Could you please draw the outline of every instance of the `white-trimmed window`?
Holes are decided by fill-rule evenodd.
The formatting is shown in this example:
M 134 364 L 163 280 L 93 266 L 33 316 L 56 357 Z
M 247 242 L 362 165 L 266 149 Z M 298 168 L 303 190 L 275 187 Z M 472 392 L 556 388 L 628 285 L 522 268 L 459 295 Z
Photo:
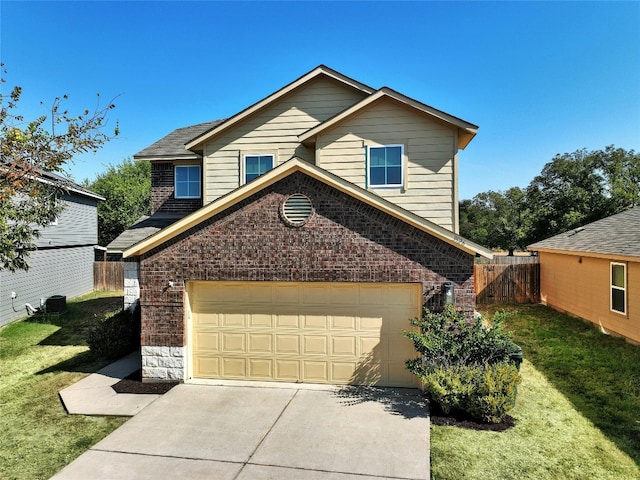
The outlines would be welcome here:
M 403 184 L 403 163 L 404 145 L 386 145 L 384 146 L 371 146 L 367 147 L 367 160 L 368 158 L 367 170 L 368 186 L 373 187 L 401 187 Z
M 626 314 L 626 264 L 611 262 L 611 282 L 610 280 L 611 288 L 610 296 L 611 300 L 611 310 L 618 313 Z
M 274 165 L 274 154 L 245 154 L 243 157 L 243 164 L 244 170 L 243 177 L 244 183 L 247 183 L 272 169 Z
M 201 194 L 201 180 L 200 165 L 177 166 L 174 167 L 175 185 L 174 195 L 176 199 L 191 199 L 200 198 Z

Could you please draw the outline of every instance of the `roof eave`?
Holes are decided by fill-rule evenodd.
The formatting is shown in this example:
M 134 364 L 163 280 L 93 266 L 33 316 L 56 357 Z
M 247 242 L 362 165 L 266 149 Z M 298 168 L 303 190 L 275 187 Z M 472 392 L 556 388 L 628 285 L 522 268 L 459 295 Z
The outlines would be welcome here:
M 571 250 L 547 247 L 536 247 L 535 244 L 528 247 L 527 250 L 545 253 L 550 253 L 564 255 L 579 256 L 603 259 L 623 261 L 640 262 L 640 256 L 609 252 L 598 252 L 586 250 Z
M 154 161 L 161 161 L 184 160 L 202 160 L 202 155 L 192 152 L 186 151 L 186 154 L 159 155 L 139 155 L 137 154 L 133 156 L 133 160 Z

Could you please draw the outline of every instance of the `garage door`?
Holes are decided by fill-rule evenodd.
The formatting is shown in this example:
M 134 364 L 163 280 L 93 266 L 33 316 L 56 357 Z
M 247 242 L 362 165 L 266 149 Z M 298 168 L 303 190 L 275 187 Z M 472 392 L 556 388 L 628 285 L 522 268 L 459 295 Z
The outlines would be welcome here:
M 190 329 L 190 370 L 192 378 L 244 379 L 337 384 L 361 384 L 391 386 L 416 386 L 416 378 L 405 370 L 405 360 L 416 356 L 412 343 L 402 335 L 402 330 L 409 327 L 408 319 L 419 316 L 421 308 L 421 284 L 254 282 L 190 282 L 187 288 Z

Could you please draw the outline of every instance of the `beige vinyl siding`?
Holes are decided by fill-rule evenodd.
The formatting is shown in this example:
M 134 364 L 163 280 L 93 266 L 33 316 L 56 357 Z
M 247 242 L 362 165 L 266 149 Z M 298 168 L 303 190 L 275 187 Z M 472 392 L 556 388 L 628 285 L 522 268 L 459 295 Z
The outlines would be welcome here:
M 586 256 L 541 252 L 539 254 L 541 269 L 541 303 L 562 311 L 568 312 L 591 322 L 608 332 L 621 335 L 635 342 L 640 342 L 640 262 L 627 262 L 611 259 L 595 258 Z M 612 311 L 610 307 L 610 275 L 611 261 L 626 264 L 626 300 L 627 312 L 622 314 Z
M 321 77 L 312 81 L 254 115 L 230 130 L 213 139 L 204 146 L 205 203 L 208 203 L 238 187 L 241 183 L 240 163 L 243 153 L 275 153 L 275 167 L 294 156 L 313 163 L 315 152 L 299 143 L 297 136 L 362 99 L 365 94 L 354 90 L 326 77 Z
M 316 164 L 321 167 L 359 186 L 366 188 L 366 146 L 404 144 L 404 188 L 371 188 L 370 190 L 390 201 L 446 228 L 453 229 L 455 216 L 454 165 L 457 151 L 455 130 L 409 109 L 390 99 L 382 99 L 328 131 L 318 134 L 316 146 Z

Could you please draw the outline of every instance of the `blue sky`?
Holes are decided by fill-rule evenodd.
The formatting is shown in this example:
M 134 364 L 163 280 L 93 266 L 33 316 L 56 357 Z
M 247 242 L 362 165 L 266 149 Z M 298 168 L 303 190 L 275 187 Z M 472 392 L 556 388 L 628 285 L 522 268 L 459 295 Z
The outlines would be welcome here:
M 611 144 L 628 149 L 640 150 L 640 2 L 407 2 L 41 2 L 0 1 L 0 56 L 8 72 L 3 94 L 14 85 L 23 86 L 22 112 L 28 119 L 45 112 L 38 102 L 50 104 L 55 97 L 68 93 L 71 112 L 93 107 L 97 91 L 105 101 L 118 95 L 110 123 L 119 122 L 121 134 L 95 155 L 80 157 L 70 169 L 75 179 L 93 178 L 109 164 L 116 164 L 179 127 L 233 115 L 322 63 L 375 88 L 386 86 L 480 126 L 478 135 L 460 155 L 460 199 L 469 198 L 482 191 L 526 185 L 556 153 L 571 152 L 581 148 L 598 149 Z

